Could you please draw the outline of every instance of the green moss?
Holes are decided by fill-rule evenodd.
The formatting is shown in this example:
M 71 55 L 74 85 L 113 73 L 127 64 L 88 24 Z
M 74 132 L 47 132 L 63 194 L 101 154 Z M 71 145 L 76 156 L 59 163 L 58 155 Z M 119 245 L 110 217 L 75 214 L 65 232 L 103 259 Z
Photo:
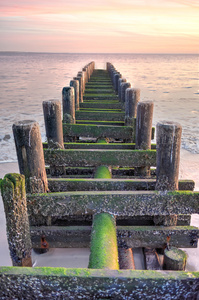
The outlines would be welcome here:
M 102 179 L 104 178 L 109 179 L 107 178 L 112 178 L 112 175 L 108 167 L 106 166 L 99 166 L 96 171 L 94 177 L 95 178 L 99 178 L 97 179 L 102 178 Z
M 119 268 L 118 261 L 118 253 L 117 244 L 116 229 L 115 220 L 114 216 L 107 213 L 101 213 L 94 216 L 92 232 L 91 237 L 91 251 L 89 259 L 89 268 L 97 269 L 101 269 L 105 268 L 114 270 Z

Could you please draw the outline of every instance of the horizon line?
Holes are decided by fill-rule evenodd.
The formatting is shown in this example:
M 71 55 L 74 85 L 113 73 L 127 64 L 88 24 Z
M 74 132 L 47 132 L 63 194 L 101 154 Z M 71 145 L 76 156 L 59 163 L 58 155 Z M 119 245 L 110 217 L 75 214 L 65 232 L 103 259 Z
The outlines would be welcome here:
M 0 50 L 0 53 L 27 53 L 44 54 L 125 54 L 132 54 L 141 55 L 145 54 L 150 55 L 199 55 L 199 53 L 170 53 L 160 52 L 156 53 L 150 52 L 149 53 L 143 52 L 56 52 L 38 51 L 27 51 L 9 50 Z

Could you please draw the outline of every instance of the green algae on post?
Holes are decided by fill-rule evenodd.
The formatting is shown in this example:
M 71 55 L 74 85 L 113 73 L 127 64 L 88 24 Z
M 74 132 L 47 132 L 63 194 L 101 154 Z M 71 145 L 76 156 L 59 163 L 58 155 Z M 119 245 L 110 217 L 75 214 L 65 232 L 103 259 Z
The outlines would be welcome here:
M 91 236 L 91 251 L 89 259 L 89 268 L 96 269 L 103 269 L 103 268 L 112 270 L 119 269 L 118 258 L 118 252 L 117 243 L 116 230 L 115 217 L 108 213 L 102 213 L 94 215 L 93 224 Z

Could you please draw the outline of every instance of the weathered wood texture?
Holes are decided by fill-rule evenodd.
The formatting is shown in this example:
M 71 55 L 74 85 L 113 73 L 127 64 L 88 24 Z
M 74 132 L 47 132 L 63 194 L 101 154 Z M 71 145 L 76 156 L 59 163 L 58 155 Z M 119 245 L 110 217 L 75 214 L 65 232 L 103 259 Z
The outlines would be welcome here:
M 155 190 L 156 179 L 108 179 L 102 180 L 104 179 L 90 178 L 86 179 L 82 178 L 48 178 L 48 182 L 49 190 L 52 192 L 76 191 L 94 191 L 113 190 L 120 191 L 124 190 L 128 191 L 143 190 Z M 192 190 L 193 192 L 194 186 L 194 181 L 179 181 L 179 190 Z
M 63 124 L 63 133 L 65 138 L 67 138 L 67 136 L 74 137 L 87 137 L 92 138 L 105 137 L 119 139 L 134 139 L 134 128 L 129 126 L 119 126 L 97 125 L 93 125 L 67 124 Z
M 132 248 L 146 247 L 157 248 L 164 248 L 167 242 L 167 238 L 170 237 L 170 245 L 175 247 L 196 248 L 199 235 L 199 229 L 193 226 L 178 226 L 174 227 L 150 226 L 117 226 L 117 238 L 119 247 Z M 32 226 L 30 229 L 32 244 L 33 248 L 41 248 L 41 237 L 44 236 L 48 243 L 50 248 L 86 248 L 90 247 L 91 226 L 44 226 L 36 227 Z
M 57 165 L 76 166 L 97 166 L 101 165 L 122 166 L 136 167 L 149 166 L 156 166 L 156 150 L 92 150 L 94 151 L 86 150 L 64 150 L 44 149 L 44 155 L 46 164 L 54 165 L 59 164 Z
M 91 215 L 102 212 L 108 212 L 114 215 L 121 216 L 153 216 L 160 215 L 167 216 L 173 214 L 186 214 L 199 213 L 199 193 L 195 192 L 170 192 L 160 193 L 151 191 L 145 192 L 141 192 L 137 191 L 133 192 L 124 191 L 120 192 L 114 191 L 94 192 L 89 191 L 87 192 L 75 192 L 53 193 L 29 195 L 27 196 L 28 206 L 28 212 L 31 217 L 31 221 L 32 225 L 37 224 L 42 222 L 42 217 L 45 223 L 45 217 L 52 216 L 59 217 L 74 215 Z
M 199 272 L 177 272 L 173 271 L 169 272 L 161 271 L 111 270 L 74 269 L 56 268 L 22 268 L 0 267 L 0 299 L 37 299 L 42 296 L 45 299 L 54 299 L 57 297 L 65 299 L 87 299 L 87 300 L 108 298 L 111 299 L 120 299 L 125 297 L 127 299 L 149 299 L 149 300 L 165 298 L 178 300 L 185 299 L 197 299 L 199 294 Z

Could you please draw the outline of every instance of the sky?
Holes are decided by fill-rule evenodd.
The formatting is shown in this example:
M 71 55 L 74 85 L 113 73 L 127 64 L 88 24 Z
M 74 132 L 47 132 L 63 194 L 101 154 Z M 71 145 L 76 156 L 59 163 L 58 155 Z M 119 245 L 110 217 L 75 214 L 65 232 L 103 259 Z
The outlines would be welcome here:
M 92 53 L 199 53 L 199 0 L 172 0 L 174 1 L 163 0 L 70 0 L 0 0 L 0 51 L 16 51 L 49 52 Z

